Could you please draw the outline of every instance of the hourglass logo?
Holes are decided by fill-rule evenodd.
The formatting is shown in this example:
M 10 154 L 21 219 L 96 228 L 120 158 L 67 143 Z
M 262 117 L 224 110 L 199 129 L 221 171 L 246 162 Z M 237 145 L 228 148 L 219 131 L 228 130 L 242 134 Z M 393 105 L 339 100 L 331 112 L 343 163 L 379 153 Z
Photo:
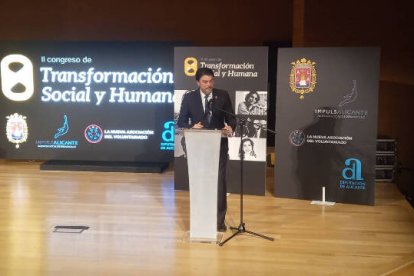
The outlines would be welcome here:
M 13 101 L 25 101 L 29 99 L 34 93 L 33 73 L 33 65 L 31 61 L 26 57 L 22 55 L 18 54 L 12 54 L 3 58 L 0 65 L 1 71 L 1 81 L 2 83 L 1 88 L 4 95 L 9 99 Z
M 187 57 L 184 61 L 184 71 L 185 75 L 190 76 L 195 76 L 196 72 L 198 68 L 198 62 L 196 58 L 192 57 Z

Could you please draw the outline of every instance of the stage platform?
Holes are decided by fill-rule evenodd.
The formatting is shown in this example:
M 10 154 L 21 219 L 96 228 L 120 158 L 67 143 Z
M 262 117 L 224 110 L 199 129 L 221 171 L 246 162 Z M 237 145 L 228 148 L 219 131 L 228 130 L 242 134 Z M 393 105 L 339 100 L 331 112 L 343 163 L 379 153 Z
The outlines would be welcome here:
M 80 161 L 58 160 L 51 160 L 42 162 L 39 169 L 44 170 L 71 171 L 83 171 L 118 172 L 124 172 L 147 173 L 161 173 L 168 167 L 168 163 L 135 162 L 127 162 L 105 161 Z
M 214 244 L 185 242 L 185 237 L 189 227 L 189 194 L 184 191 L 174 191 L 173 172 L 170 167 L 163 173 L 146 174 L 115 172 L 61 171 L 40 170 L 41 162 L 7 161 L 0 159 L 0 275 L 268 275 L 414 275 L 414 210 L 392 183 L 376 183 L 376 206 L 341 204 L 330 206 L 311 205 L 309 201 L 272 197 L 273 168 L 268 169 L 266 196 L 245 196 L 244 201 L 246 229 L 275 238 L 273 242 L 245 234 L 237 236 L 222 247 Z M 228 198 L 227 225 L 237 226 L 239 222 L 239 195 L 231 194 Z M 232 232 L 228 229 L 223 238 L 230 236 Z M 54 231 L 58 228 L 66 231 Z

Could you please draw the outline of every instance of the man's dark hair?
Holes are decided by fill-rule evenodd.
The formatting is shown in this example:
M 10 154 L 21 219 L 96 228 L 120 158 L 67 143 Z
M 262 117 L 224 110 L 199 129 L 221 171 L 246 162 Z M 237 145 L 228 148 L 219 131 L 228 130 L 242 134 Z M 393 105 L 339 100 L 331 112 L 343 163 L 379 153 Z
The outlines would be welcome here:
M 206 75 L 214 77 L 214 73 L 212 69 L 208 68 L 199 68 L 196 72 L 195 79 L 196 77 L 196 81 L 199 81 L 202 76 Z

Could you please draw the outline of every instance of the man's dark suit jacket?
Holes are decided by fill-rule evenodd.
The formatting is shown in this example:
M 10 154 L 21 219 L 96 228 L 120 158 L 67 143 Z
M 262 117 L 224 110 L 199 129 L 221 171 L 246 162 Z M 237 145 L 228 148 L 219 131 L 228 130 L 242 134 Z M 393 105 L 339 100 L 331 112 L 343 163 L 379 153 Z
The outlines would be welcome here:
M 188 93 L 184 95 L 178 120 L 177 125 L 182 128 L 191 128 L 195 124 L 199 122 L 203 122 L 204 118 L 204 109 L 203 107 L 204 103 L 201 98 L 199 89 L 197 89 Z M 231 126 L 234 131 L 236 124 L 236 119 L 231 115 L 227 114 L 220 110 L 224 110 L 234 115 L 233 107 L 229 96 L 227 91 L 217 89 L 213 89 L 212 94 L 212 98 L 214 101 L 214 107 L 212 112 L 212 116 L 210 124 L 208 128 L 211 129 L 221 129 L 225 126 L 224 122 Z

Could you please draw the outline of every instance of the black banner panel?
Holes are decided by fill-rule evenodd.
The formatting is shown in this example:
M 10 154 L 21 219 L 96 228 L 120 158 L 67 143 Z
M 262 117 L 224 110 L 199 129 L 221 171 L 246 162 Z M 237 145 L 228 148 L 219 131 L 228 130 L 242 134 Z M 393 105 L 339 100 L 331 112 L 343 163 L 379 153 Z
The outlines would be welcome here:
M 373 205 L 375 186 L 375 160 L 377 128 L 377 114 L 379 75 L 379 48 L 295 48 L 293 49 L 279 49 L 277 85 L 276 126 L 277 133 L 275 147 L 276 158 L 274 192 L 275 196 L 319 201 L 326 192 L 326 201 Z
M 229 137 L 229 161 L 227 165 L 227 180 L 229 192 L 238 192 L 240 188 L 240 151 L 245 150 L 244 173 L 244 192 L 247 194 L 264 195 L 265 191 L 266 161 L 266 155 L 267 103 L 268 51 L 267 47 L 176 47 L 174 57 L 174 73 L 175 79 L 174 90 L 175 94 L 174 109 L 174 118 L 177 119 L 179 114 L 183 96 L 187 91 L 197 89 L 195 73 L 198 68 L 206 67 L 212 69 L 215 75 L 215 88 L 222 89 L 228 91 L 232 102 L 234 111 L 238 121 L 242 118 L 246 120 L 246 126 L 242 129 L 236 127 L 233 137 Z M 176 129 L 175 136 L 175 190 L 188 190 L 188 178 L 185 146 L 181 129 Z
M 15 159 L 110 161 L 156 162 L 167 162 L 172 160 L 174 144 L 173 123 L 173 45 L 165 43 L 125 42 L 0 42 L 1 73 L 0 116 L 0 158 Z

